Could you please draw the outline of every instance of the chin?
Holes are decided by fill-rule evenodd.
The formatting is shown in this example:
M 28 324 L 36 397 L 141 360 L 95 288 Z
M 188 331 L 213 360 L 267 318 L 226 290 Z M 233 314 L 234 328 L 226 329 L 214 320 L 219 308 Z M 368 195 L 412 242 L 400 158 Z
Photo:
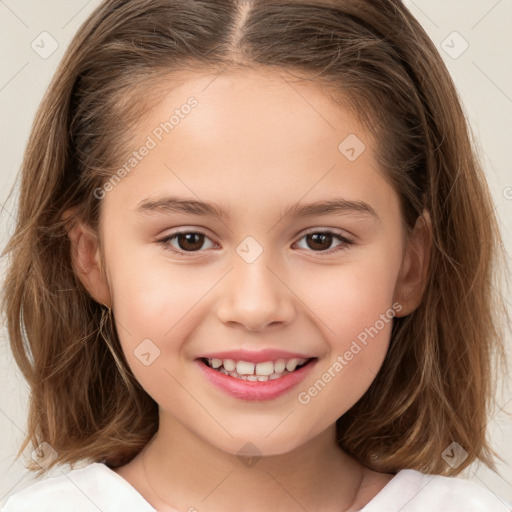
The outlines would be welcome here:
M 271 434 L 266 438 L 266 433 L 256 433 L 253 435 L 242 435 L 227 439 L 225 443 L 220 443 L 217 438 L 212 444 L 219 449 L 227 453 L 240 457 L 241 459 L 254 457 L 255 458 L 277 456 L 289 453 L 301 447 L 302 445 L 295 434 L 288 433 L 284 433 L 280 436 Z

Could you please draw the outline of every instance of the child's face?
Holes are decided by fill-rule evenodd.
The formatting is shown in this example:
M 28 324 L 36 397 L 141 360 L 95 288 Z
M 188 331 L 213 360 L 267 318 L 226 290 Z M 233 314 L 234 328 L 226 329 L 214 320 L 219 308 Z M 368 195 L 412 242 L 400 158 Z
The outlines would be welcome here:
M 176 421 L 211 445 L 235 454 L 248 440 L 262 453 L 278 454 L 300 446 L 333 424 L 364 394 L 382 365 L 389 343 L 393 312 L 404 314 L 411 305 L 403 300 L 411 275 L 401 221 L 398 196 L 382 175 L 373 157 L 374 143 L 356 119 L 324 97 L 317 87 L 254 73 L 201 77 L 197 75 L 173 89 L 134 131 L 137 166 L 103 197 L 100 230 L 117 330 L 128 362 L 138 380 L 160 406 L 161 428 Z M 270 349 L 316 358 L 292 387 L 284 391 L 278 378 L 261 383 L 238 380 L 238 393 L 220 387 L 207 378 L 199 358 L 221 352 L 243 350 L 255 353 Z M 171 197 L 183 200 L 210 202 L 226 210 L 226 218 L 161 209 L 143 209 L 141 205 Z M 298 217 L 281 217 L 291 205 L 343 200 L 368 206 Z M 157 241 L 178 231 L 204 234 L 204 238 L 191 236 L 167 240 L 168 249 Z M 354 242 L 350 244 L 320 234 L 328 229 Z M 162 130 L 162 126 L 174 114 L 172 129 Z M 197 100 L 197 106 L 183 107 L 191 96 Z M 259 385 L 263 390 L 258 401 L 253 391 Z M 338 148 L 353 133 L 366 147 L 365 151 L 353 136 Z M 234 378 L 215 374 L 214 381 Z M 318 236 L 305 236 L 313 227 Z M 281 359 L 268 354 L 262 359 Z

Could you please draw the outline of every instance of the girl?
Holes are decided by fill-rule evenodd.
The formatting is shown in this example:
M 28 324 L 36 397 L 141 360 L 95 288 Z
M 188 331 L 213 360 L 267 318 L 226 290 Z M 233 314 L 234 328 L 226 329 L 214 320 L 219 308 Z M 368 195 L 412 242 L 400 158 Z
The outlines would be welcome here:
M 510 506 L 486 488 L 453 477 L 477 459 L 495 468 L 485 429 L 489 419 L 493 354 L 503 354 L 500 316 L 505 311 L 494 290 L 500 241 L 490 196 L 472 148 L 463 113 L 447 69 L 424 31 L 399 0 L 220 1 L 186 0 L 107 0 L 96 9 L 73 40 L 39 110 L 23 163 L 18 226 L 7 250 L 11 257 L 4 302 L 13 353 L 31 387 L 28 435 L 20 451 L 33 446 L 31 468 L 40 474 L 71 463 L 71 471 L 39 482 L 10 497 L 2 511 L 302 511 L 507 511 Z

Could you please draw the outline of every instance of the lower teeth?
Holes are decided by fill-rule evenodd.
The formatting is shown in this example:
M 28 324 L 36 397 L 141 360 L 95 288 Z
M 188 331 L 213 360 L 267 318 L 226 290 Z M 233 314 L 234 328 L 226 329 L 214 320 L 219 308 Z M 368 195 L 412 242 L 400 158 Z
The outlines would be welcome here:
M 292 372 L 285 371 L 279 374 L 275 373 L 268 376 L 250 375 L 240 375 L 236 372 L 228 372 L 223 368 L 221 368 L 216 370 L 224 374 L 238 379 L 252 381 L 262 381 L 273 380 L 282 377 Z

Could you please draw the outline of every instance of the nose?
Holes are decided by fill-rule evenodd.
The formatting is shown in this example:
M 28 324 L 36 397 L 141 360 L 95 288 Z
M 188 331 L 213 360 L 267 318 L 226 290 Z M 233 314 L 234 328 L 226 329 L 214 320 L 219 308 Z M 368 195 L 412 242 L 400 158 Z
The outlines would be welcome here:
M 219 320 L 226 324 L 236 324 L 243 325 L 248 331 L 258 331 L 270 326 L 284 325 L 292 321 L 296 313 L 293 291 L 285 275 L 280 275 L 279 271 L 274 270 L 265 251 L 252 263 L 246 262 L 235 253 L 233 259 L 233 268 L 226 277 L 220 291 L 221 297 L 217 313 Z

